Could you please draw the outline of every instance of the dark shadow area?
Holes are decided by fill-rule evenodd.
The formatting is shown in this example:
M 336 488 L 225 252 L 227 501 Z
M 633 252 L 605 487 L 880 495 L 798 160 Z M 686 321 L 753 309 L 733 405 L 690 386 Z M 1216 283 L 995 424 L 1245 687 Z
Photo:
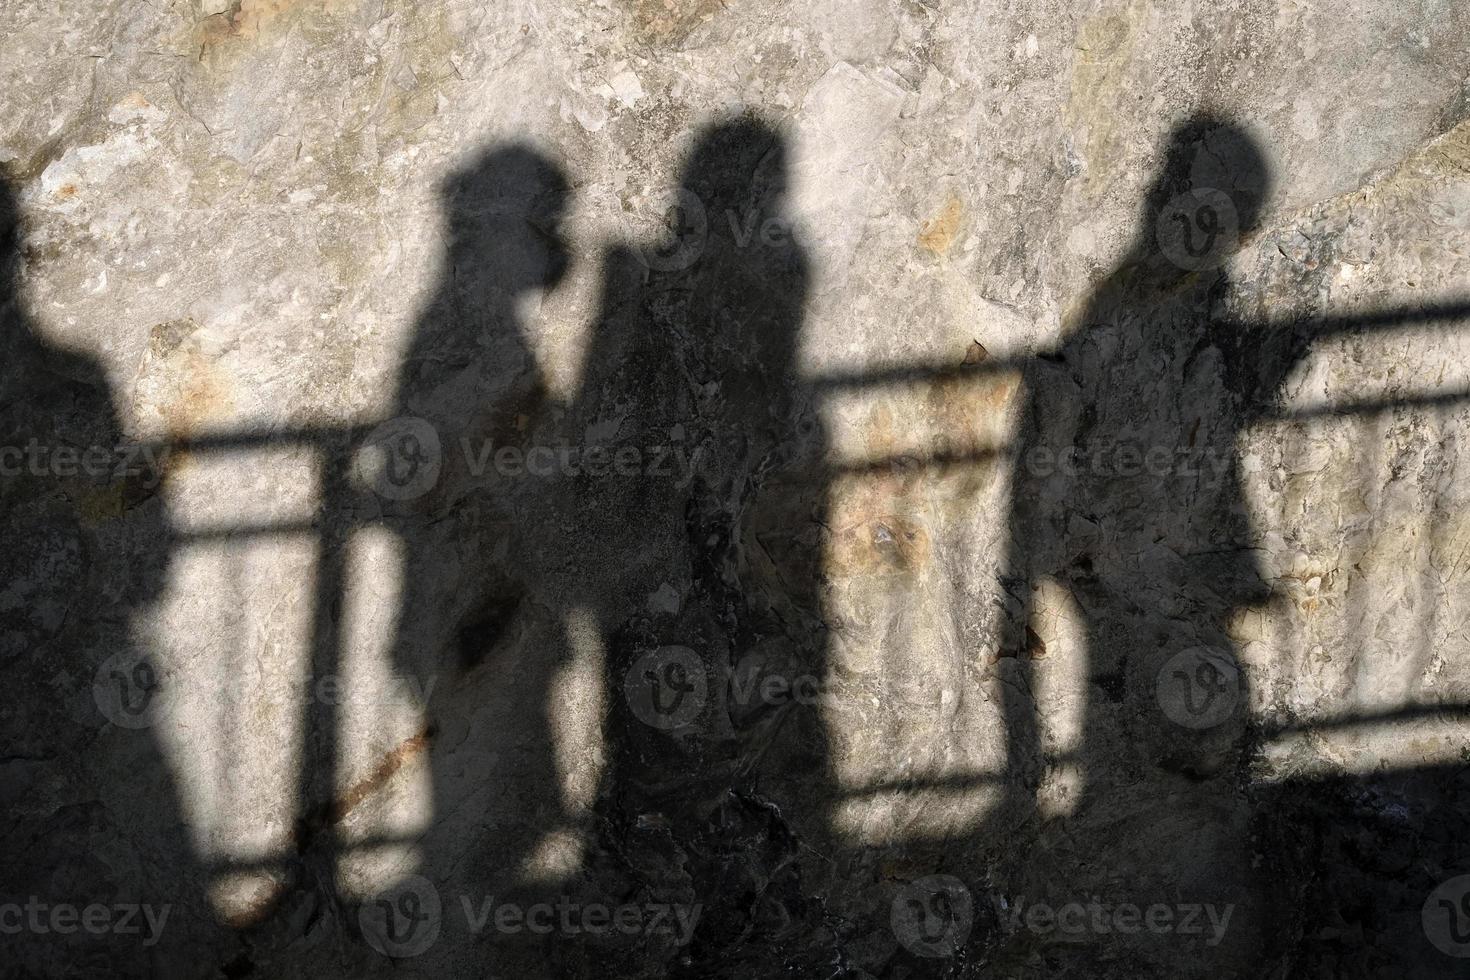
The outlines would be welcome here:
M 1224 305 L 1233 286 L 1219 266 L 1228 255 L 1222 225 L 1249 236 L 1272 182 L 1263 155 L 1246 132 L 1205 117 L 1172 133 L 1164 166 L 1145 201 L 1136 248 L 1095 290 L 1065 342 L 1024 369 L 1026 403 L 1013 472 L 1011 538 L 1001 582 L 1011 600 L 998 668 L 1008 742 L 1006 794 L 994 818 L 994 830 L 1024 828 L 1028 843 L 1007 865 L 1002 892 L 1060 905 L 1098 895 L 1143 907 L 1184 902 L 1237 906 L 1225 938 L 1210 949 L 1183 937 L 1096 935 L 1042 952 L 1055 970 L 1095 961 L 1101 949 L 1140 968 L 1180 959 L 1179 976 L 1247 973 L 1275 911 L 1253 861 L 1249 802 L 1238 776 L 1244 757 L 1244 683 L 1226 630 L 1233 614 L 1265 603 L 1271 595 L 1253 549 L 1236 449 L 1239 434 L 1255 422 L 1305 345 L 1287 342 L 1288 333 L 1234 321 Z M 1045 821 L 1036 812 L 1036 795 L 1048 767 L 1034 713 L 1036 663 L 1046 652 L 1036 633 L 1036 598 L 1047 579 L 1064 590 L 1082 623 L 1085 668 L 1079 744 L 1066 764 L 1080 773 L 1080 796 L 1065 802 L 1070 814 Z M 1175 218 L 1184 235 L 1169 240 Z
M 452 822 L 436 821 L 429 851 L 478 848 L 486 873 L 511 874 L 527 859 L 539 835 L 564 823 L 552 746 L 553 677 L 566 661 L 557 623 L 535 622 L 534 610 L 546 611 L 545 575 L 530 553 L 546 535 L 555 533 L 541 488 L 496 471 L 486 448 L 529 450 L 533 436 L 564 410 L 550 396 L 516 303 L 556 287 L 568 259 L 558 228 L 571 188 L 554 163 L 529 148 L 511 146 L 483 154 L 448 179 L 442 189 L 448 232 L 446 275 L 416 330 L 401 375 L 398 415 L 427 421 L 442 444 L 443 469 L 429 492 L 405 506 L 394 528 L 408 547 L 397 660 L 398 671 L 446 681 L 443 725 L 436 722 L 435 739 L 512 772 L 544 772 L 549 777 L 507 789 L 496 770 L 454 769 L 461 783 L 454 786 L 443 766 L 436 766 L 435 812 L 478 822 L 487 807 L 519 819 L 515 824 L 480 828 L 478 841 Z M 473 725 L 473 715 L 487 697 L 498 705 L 493 729 Z M 485 791 L 507 794 L 499 804 L 472 804 Z M 480 474 L 471 471 L 485 461 L 493 465 Z M 479 748 L 467 746 L 466 738 L 484 742 Z
M 1463 833 L 1464 780 L 1447 771 L 1318 785 L 1264 786 L 1253 781 L 1253 751 L 1268 734 L 1246 717 L 1250 694 L 1229 630 L 1238 613 L 1276 601 L 1255 550 L 1262 534 L 1248 523 L 1237 445 L 1242 434 L 1265 419 L 1280 418 L 1279 387 L 1315 341 L 1346 331 L 1382 330 L 1466 316 L 1465 304 L 1333 318 L 1290 307 L 1264 320 L 1242 319 L 1231 304 L 1233 287 L 1222 267 L 1238 239 L 1250 238 L 1272 180 L 1263 154 L 1244 129 L 1204 116 L 1171 134 L 1165 164 L 1145 202 L 1136 249 L 1095 290 L 1061 346 L 1020 364 L 980 364 L 979 372 L 1020 366 L 1027 396 L 1014 459 L 1010 541 L 1001 580 L 1009 600 L 995 675 L 1007 728 L 1006 770 L 970 781 L 1001 786 L 1001 803 L 973 839 L 934 846 L 933 871 L 958 877 L 974 897 L 973 914 L 957 915 L 955 896 L 933 884 L 919 918 L 940 937 L 962 933 L 959 922 L 975 922 L 965 953 L 1007 976 L 1387 976 L 1450 975 L 1457 964 L 1428 946 L 1417 912 L 1434 884 L 1451 876 L 1448 840 Z M 1056 585 L 1084 629 L 1085 683 L 1079 744 L 1063 753 L 1045 743 L 1036 713 L 1038 662 L 1049 654 L 1038 632 L 1038 598 L 1046 582 Z M 1372 895 L 1392 880 L 1378 859 L 1376 883 L 1344 861 L 1353 841 L 1369 851 L 1385 820 L 1362 822 L 1364 798 L 1412 794 L 1386 847 L 1403 852 L 1411 840 L 1437 842 L 1414 855 L 1438 865 L 1415 886 Z M 1164 908 L 1176 928 L 1114 928 L 1109 908 Z M 1071 931 L 1043 918 L 1039 928 L 1024 923 L 1027 904 L 1081 907 Z M 1349 953 L 1362 928 L 1379 928 L 1372 958 Z M 1070 772 L 1081 791 L 1057 797 L 1056 780 Z M 1184 906 L 1194 907 L 1198 930 L 1184 936 Z M 1346 875 L 1349 905 L 1328 897 Z M 1416 827 L 1407 815 L 1434 811 L 1436 822 Z M 1038 800 L 1044 792 L 1061 814 L 1044 815 Z M 1366 399 L 1342 411 L 1383 410 Z
M 190 831 L 164 749 L 151 727 L 174 680 L 139 637 L 143 620 L 162 590 L 169 564 L 170 518 L 159 490 L 162 467 L 135 455 L 136 445 L 119 422 L 113 392 L 99 363 L 44 340 L 22 306 L 22 224 L 10 183 L 0 180 L 0 537 L 0 657 L 7 680 L 0 779 L 5 808 L 0 846 L 0 973 L 7 976 L 145 977 L 184 971 L 202 955 L 226 954 L 233 944 L 214 924 L 204 900 L 205 875 L 192 859 Z
M 798 368 L 810 263 L 787 215 L 787 145 L 776 127 L 745 116 L 696 133 L 662 237 L 609 244 L 575 393 L 558 398 L 539 359 L 538 304 L 564 280 L 572 182 L 554 161 L 525 145 L 500 146 L 473 158 L 442 186 L 444 262 L 411 336 L 385 423 L 233 432 L 152 446 L 191 455 L 293 445 L 316 451 L 322 503 L 307 521 L 178 531 L 153 482 L 22 471 L 1 481 L 7 525 L 0 647 L 30 714 L 7 724 L 4 902 L 60 894 L 72 901 L 169 901 L 175 906 L 163 942 L 140 950 L 25 936 L 20 972 L 247 976 L 282 973 L 665 977 L 1452 976 L 1458 963 L 1428 946 L 1420 912 L 1432 888 L 1462 872 L 1466 780 L 1462 766 L 1320 780 L 1263 781 L 1251 767 L 1263 742 L 1285 734 L 1470 710 L 1461 704 L 1388 716 L 1253 720 L 1231 623 L 1276 601 L 1247 512 L 1239 441 L 1253 425 L 1285 417 L 1280 387 L 1317 340 L 1350 331 L 1381 332 L 1470 316 L 1464 303 L 1338 317 L 1289 305 L 1267 316 L 1241 313 L 1224 262 L 1254 233 L 1273 178 L 1249 133 L 1227 120 L 1200 117 L 1172 132 L 1131 252 L 1078 306 L 1060 346 L 1031 356 L 807 377 Z M 305 734 L 285 851 L 201 866 L 161 749 L 146 725 L 127 725 L 166 684 L 133 627 L 157 599 L 173 552 L 196 542 L 310 533 L 315 546 L 308 676 L 341 675 L 351 654 L 347 596 L 364 530 L 391 538 L 397 570 L 388 667 L 428 697 L 416 728 L 371 732 L 379 763 L 350 769 L 343 704 L 308 698 L 293 721 Z M 1001 771 L 837 788 L 835 737 L 803 683 L 824 691 L 834 672 L 824 570 L 834 481 L 904 469 L 959 470 L 1004 458 L 1012 466 L 1006 552 L 993 556 L 1006 597 L 990 693 L 999 699 L 1008 749 Z M 1023 413 L 1015 444 L 994 450 L 834 465 L 821 410 L 833 392 L 976 380 L 1019 370 Z M 126 440 L 100 367 L 40 342 L 16 300 L 15 207 L 6 196 L 0 447 L 119 446 Z M 862 794 L 970 790 L 999 794 L 983 826 L 950 839 L 851 847 L 833 830 L 842 804 Z M 1037 709 L 1048 595 L 1060 595 L 1084 636 L 1079 741 L 1050 745 Z M 1199 907 L 1193 929 L 1029 929 L 999 897 L 1049 905 Z M 246 872 L 275 883 L 236 929 L 214 924 L 202 893 L 212 879 Z M 364 895 L 342 864 L 375 853 L 400 853 L 388 892 Z M 634 930 L 568 928 L 566 906 L 640 910 Z M 498 903 L 555 909 L 548 930 L 470 922 Z M 395 823 L 392 800 L 415 772 L 428 774 L 420 820 Z M 83 704 L 51 694 L 58 671 L 100 679 Z M 1343 413 L 1453 402 L 1438 398 L 1354 401 Z
M 770 677 L 825 676 L 824 635 L 818 581 L 825 488 L 819 471 L 826 440 L 795 364 L 807 275 L 803 250 L 789 235 L 775 244 L 739 232 L 762 221 L 784 221 L 785 146 L 778 132 L 746 118 L 710 127 L 696 138 L 664 239 L 614 245 L 602 257 L 603 282 L 574 396 L 564 401 L 550 395 L 520 313 L 523 298 L 554 287 L 566 257 L 556 228 L 569 188 L 554 166 L 527 150 L 502 148 L 479 158 L 445 185 L 448 262 L 404 363 L 397 414 L 429 424 L 444 464 L 430 489 L 383 511 L 408 553 L 395 669 L 440 680 L 430 715 L 435 822 L 420 841 L 426 874 L 441 896 L 490 896 L 528 909 L 540 903 L 627 909 L 681 909 L 697 918 L 602 934 L 488 929 L 467 937 L 457 909 L 446 909 L 445 926 L 470 953 L 434 948 L 420 960 L 491 961 L 520 975 L 749 976 L 773 956 L 815 974 L 834 952 L 810 947 L 824 913 L 803 870 L 814 861 L 832 802 L 821 718 L 808 704 L 765 701 L 755 694 Z M 591 667 L 605 702 L 592 721 L 601 757 L 589 756 L 556 721 L 570 709 L 559 681 Z M 583 797 L 565 799 L 570 757 Z M 392 457 L 407 462 L 415 446 L 399 442 Z
M 684 198 L 671 209 L 666 239 L 612 249 L 606 257 L 601 317 L 589 348 L 583 386 L 571 415 L 575 433 L 608 432 L 607 452 L 644 460 L 638 477 L 628 481 L 578 480 L 576 507 L 593 548 L 598 622 L 607 639 L 608 767 L 599 802 L 597 874 L 626 896 L 701 908 L 700 925 L 687 949 L 669 950 L 673 975 L 750 976 L 774 963 L 817 976 L 834 953 L 812 939 L 824 929 L 823 912 L 810 878 L 831 803 L 825 732 L 816 709 L 792 697 L 766 698 L 760 692 L 826 673 L 826 639 L 819 580 L 826 493 L 818 468 L 828 448 L 813 394 L 796 369 L 809 265 L 798 237 L 750 234 L 756 227 L 786 227 L 787 151 L 783 136 L 762 121 L 744 118 L 712 126 L 697 136 L 680 178 Z M 657 466 L 660 446 L 670 447 L 678 466 Z
M 544 890 L 558 891 L 559 870 L 540 875 L 530 866 L 547 844 L 575 831 L 580 816 L 562 794 L 561 761 L 557 755 L 557 678 L 570 664 L 563 627 L 576 553 L 570 514 L 560 506 L 554 474 L 529 473 L 524 464 L 535 447 L 548 448 L 567 407 L 550 394 L 523 315 L 560 281 L 569 258 L 559 230 L 572 188 L 556 164 L 531 148 L 511 145 L 480 154 L 448 178 L 441 189 L 447 236 L 443 276 L 416 328 L 400 376 L 396 415 L 430 427 L 423 439 L 438 441 L 437 474 L 402 503 L 385 502 L 388 522 L 406 549 L 394 671 L 435 685 L 427 730 L 433 786 L 432 824 L 419 842 L 426 876 L 445 894 L 492 895 L 522 901 Z M 539 951 L 505 943 L 492 930 L 477 939 L 482 956 L 507 964 L 539 962 Z M 399 446 L 392 458 L 411 464 L 411 447 Z
M 1470 802 L 1470 770 L 1462 763 L 1365 774 L 1288 780 L 1255 789 L 1257 841 L 1286 912 L 1272 924 L 1269 962 L 1272 977 L 1343 978 L 1408 977 L 1446 979 L 1466 976 L 1466 953 L 1470 951 L 1470 908 L 1465 843 Z
M 533 149 L 512 144 L 475 156 L 440 186 L 444 218 L 441 275 L 411 333 L 388 419 L 379 425 L 236 434 L 189 441 L 183 448 L 195 452 L 298 442 L 318 450 L 323 491 L 321 507 L 306 528 L 256 528 L 246 533 L 309 530 L 318 545 L 310 651 L 312 676 L 341 675 L 350 652 L 344 629 L 345 593 L 365 531 L 388 531 L 398 595 L 390 622 L 389 665 L 395 689 L 421 697 L 422 722 L 410 730 L 368 732 L 379 763 L 349 772 L 343 764 L 344 705 L 315 697 L 304 702 L 305 751 L 298 786 L 293 852 L 245 869 L 270 873 L 284 881 L 247 933 L 253 963 L 267 969 L 303 955 L 292 948 L 318 932 L 334 937 L 306 957 L 329 956 L 357 973 L 387 970 L 414 955 L 420 965 L 461 971 L 493 957 L 506 970 L 539 968 L 543 952 L 497 935 L 493 927 L 471 935 L 460 899 L 528 902 L 556 883 L 526 870 L 544 846 L 573 830 L 579 816 L 561 795 L 554 681 L 569 663 L 562 628 L 577 551 L 552 472 L 531 474 L 524 465 L 534 446 L 548 447 L 567 408 L 548 394 L 523 317 L 526 302 L 555 287 L 568 261 L 559 226 L 571 189 L 560 168 Z M 400 883 L 382 895 L 355 895 L 340 888 L 342 862 L 372 861 Z M 419 910 L 423 901 L 438 902 L 431 929 Z M 414 772 L 428 772 L 428 799 L 411 780 Z M 508 449 L 519 462 L 511 467 L 498 454 Z

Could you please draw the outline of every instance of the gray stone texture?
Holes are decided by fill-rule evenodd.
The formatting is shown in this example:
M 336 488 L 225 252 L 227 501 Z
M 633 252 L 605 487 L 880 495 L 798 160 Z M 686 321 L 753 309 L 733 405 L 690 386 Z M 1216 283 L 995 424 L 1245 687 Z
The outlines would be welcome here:
M 28 923 L 0 941 L 4 976 L 1460 977 L 1470 954 L 1470 844 L 1469 590 L 1470 282 L 1470 7 L 1453 0 L 1218 0 L 1214 2 L 944 0 L 449 0 L 0 0 L 0 151 L 16 238 L 6 246 L 0 447 L 39 447 L 1 477 L 0 650 L 6 672 L 0 901 Z M 170 907 L 159 933 L 34 927 L 34 904 Z M 584 929 L 590 906 L 639 908 L 637 928 Z M 1072 905 L 1090 924 L 1070 931 L 1023 910 Z M 1171 926 L 1123 927 L 1132 907 L 1167 906 Z M 554 909 L 547 934 L 519 924 L 539 902 Z M 652 906 L 697 917 L 650 924 Z M 90 471 L 67 452 L 111 454 Z

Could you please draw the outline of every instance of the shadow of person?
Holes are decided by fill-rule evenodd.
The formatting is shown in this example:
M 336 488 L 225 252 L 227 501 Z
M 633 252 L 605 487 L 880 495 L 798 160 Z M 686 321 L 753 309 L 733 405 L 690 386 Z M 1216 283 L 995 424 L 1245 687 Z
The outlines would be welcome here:
M 1253 878 L 1248 805 L 1241 786 L 1247 694 L 1229 633 L 1234 617 L 1271 597 L 1252 543 L 1237 452 L 1237 437 L 1262 414 L 1306 343 L 1300 335 L 1233 321 L 1224 307 L 1232 286 L 1222 267 L 1240 240 L 1253 232 L 1272 183 L 1266 160 L 1248 133 L 1227 121 L 1201 116 L 1172 132 L 1163 168 L 1146 198 L 1137 246 L 1093 293 L 1061 347 L 1029 363 L 1012 496 L 1010 543 L 1002 583 L 1014 601 L 998 664 L 1009 743 L 1007 790 L 994 825 L 1028 827 L 1029 847 L 998 876 L 1014 894 L 1058 908 L 1067 903 L 1164 904 L 1177 916 L 1180 904 L 1236 910 L 1222 938 L 1200 917 L 1201 934 L 1162 943 L 1147 928 L 1130 937 L 1081 925 L 1044 952 L 1057 965 L 1093 960 L 1104 945 L 1117 955 L 1195 963 L 1201 975 L 1234 975 L 1255 953 L 1266 911 Z M 1047 646 L 1036 630 L 1044 586 L 1055 585 L 1046 618 L 1073 616 L 1081 628 L 1081 670 L 1076 743 L 1046 752 L 1035 714 L 1036 671 Z M 1015 934 L 1019 956 L 1032 951 L 1024 928 Z M 1052 813 L 1038 814 L 1038 791 Z M 1057 788 L 1074 777 L 1070 796 Z
M 199 975 L 229 947 L 219 937 L 205 894 L 206 883 L 157 728 L 164 697 L 175 680 L 139 640 L 145 615 L 164 590 L 172 525 L 160 490 L 161 459 L 132 452 L 103 369 L 94 359 L 47 343 L 23 306 L 22 218 L 9 182 L 0 181 L 0 513 L 6 545 L 0 552 L 0 656 L 9 682 L 4 720 L 3 794 L 7 818 L 0 845 L 0 896 L 8 967 L 26 974 L 92 976 Z M 124 906 L 134 906 L 126 929 L 117 920 Z
M 827 754 L 818 712 L 794 695 L 800 678 L 824 678 L 825 658 L 818 579 L 824 491 L 813 475 L 827 441 L 796 366 L 808 274 L 805 252 L 785 216 L 786 155 L 783 137 L 762 121 L 743 117 L 710 125 L 697 136 L 664 215 L 669 232 L 660 240 L 611 248 L 605 258 L 602 306 L 567 426 L 587 465 L 568 481 L 571 509 L 578 515 L 581 580 L 574 600 L 602 638 L 607 707 L 605 775 L 597 799 L 597 830 L 588 864 L 588 889 L 616 901 L 656 901 L 695 910 L 697 922 L 685 936 L 647 936 L 642 970 L 662 961 L 702 976 L 739 974 L 742 963 L 769 962 L 770 946 L 808 930 L 816 906 L 802 898 L 792 808 L 823 820 Z M 769 792 L 782 782 L 799 793 L 778 805 Z
M 505 450 L 524 462 L 527 446 L 565 410 L 551 395 L 531 347 L 524 316 L 563 277 L 568 257 L 559 227 L 571 187 L 557 165 L 532 148 L 510 144 L 485 151 L 448 177 L 442 188 L 447 249 L 440 281 L 415 328 L 398 380 L 393 437 L 437 446 L 430 472 L 417 472 L 414 453 L 388 460 L 404 467 L 381 486 L 385 521 L 400 540 L 402 595 L 394 633 L 393 670 L 428 698 L 426 723 L 414 744 L 427 745 L 433 789 L 428 825 L 421 839 L 424 872 L 444 893 L 497 894 L 520 878 L 539 841 L 564 824 L 555 739 L 555 678 L 565 663 L 559 628 L 544 594 L 548 573 L 535 564 L 555 526 L 539 486 L 525 478 L 521 463 L 506 465 Z

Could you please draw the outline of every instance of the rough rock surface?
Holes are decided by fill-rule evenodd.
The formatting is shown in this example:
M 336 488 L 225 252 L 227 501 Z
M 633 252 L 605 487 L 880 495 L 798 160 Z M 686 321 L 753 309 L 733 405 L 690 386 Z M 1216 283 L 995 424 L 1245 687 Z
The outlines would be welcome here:
M 19 976 L 1455 977 L 1470 963 L 1470 639 L 1466 639 L 1470 396 L 1470 8 L 1453 0 L 1218 0 L 1212 3 L 679 0 L 112 0 L 90 4 L 0 0 L 4 338 L 0 338 L 0 653 L 9 683 L 0 756 L 0 973 Z

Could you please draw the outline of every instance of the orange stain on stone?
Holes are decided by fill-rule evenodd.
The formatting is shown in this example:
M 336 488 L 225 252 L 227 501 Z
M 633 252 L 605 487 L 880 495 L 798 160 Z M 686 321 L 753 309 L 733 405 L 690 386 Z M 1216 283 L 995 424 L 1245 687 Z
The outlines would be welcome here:
M 431 744 L 434 734 L 432 726 L 426 726 L 417 734 L 398 745 L 383 758 L 370 774 L 350 788 L 333 802 L 328 821 L 333 824 L 340 822 L 361 802 L 384 786 L 408 761 L 424 752 Z
M 646 40 L 661 44 L 678 44 L 706 22 L 725 11 L 733 0 L 624 0 L 631 14 L 636 32 Z
M 937 216 L 921 225 L 917 240 L 920 246 L 934 255 L 943 255 L 950 249 L 962 224 L 964 212 L 963 204 L 957 197 L 951 196 Z
M 257 39 L 272 23 L 297 10 L 313 7 L 329 13 L 350 5 L 353 0 L 236 0 L 229 9 L 202 19 L 194 28 L 201 56 L 213 49 L 232 41 L 249 41 Z

